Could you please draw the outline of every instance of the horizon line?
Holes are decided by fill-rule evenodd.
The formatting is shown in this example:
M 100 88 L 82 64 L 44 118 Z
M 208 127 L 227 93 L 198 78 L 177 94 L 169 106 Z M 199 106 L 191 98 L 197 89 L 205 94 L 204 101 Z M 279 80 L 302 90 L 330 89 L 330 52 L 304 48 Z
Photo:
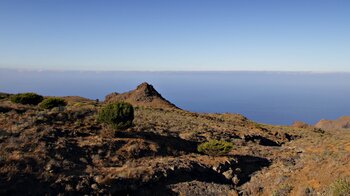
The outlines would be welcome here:
M 350 74 L 350 71 L 323 71 L 303 70 L 252 70 L 238 70 L 240 69 L 234 70 L 88 70 L 80 69 L 82 70 L 76 69 L 44 69 L 38 68 L 40 69 L 30 68 L 10 68 L 0 67 L 0 70 L 19 71 L 19 72 L 24 71 L 43 72 L 47 71 L 56 72 L 164 72 L 162 73 L 171 72 L 264 72 L 285 73 L 318 73 L 322 74 L 337 73 L 341 73 Z

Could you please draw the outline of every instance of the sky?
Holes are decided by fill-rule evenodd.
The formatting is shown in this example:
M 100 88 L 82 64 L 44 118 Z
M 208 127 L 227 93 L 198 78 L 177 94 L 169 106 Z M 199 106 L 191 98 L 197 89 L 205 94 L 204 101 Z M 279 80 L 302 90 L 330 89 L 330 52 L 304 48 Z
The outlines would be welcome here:
M 350 0 L 119 0 L 0 0 L 0 68 L 64 70 L 91 70 L 170 71 L 253 70 L 276 71 L 339 71 L 350 72 Z

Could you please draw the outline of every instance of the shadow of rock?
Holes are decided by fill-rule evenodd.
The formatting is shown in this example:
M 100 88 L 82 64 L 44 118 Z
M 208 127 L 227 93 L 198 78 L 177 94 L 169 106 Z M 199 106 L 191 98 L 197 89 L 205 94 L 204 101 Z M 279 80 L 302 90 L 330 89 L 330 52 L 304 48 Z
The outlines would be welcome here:
M 161 173 L 154 175 L 157 176 L 161 176 L 146 184 L 140 186 L 136 188 L 135 185 L 139 184 L 139 182 L 128 182 L 129 186 L 122 182 L 123 186 L 119 186 L 121 191 L 115 191 L 113 195 L 140 195 L 144 196 L 153 195 L 179 195 L 173 192 L 169 187 L 174 184 L 185 182 L 189 182 L 194 181 L 211 183 L 213 184 L 226 185 L 233 188 L 232 183 L 221 174 L 216 172 L 210 168 L 204 167 L 198 163 L 194 163 L 191 168 L 181 168 L 173 170 L 167 171 L 165 175 Z M 129 187 L 129 189 L 125 189 L 125 187 Z M 202 187 L 204 191 L 206 187 Z M 118 182 L 114 184 L 119 184 Z
M 27 109 L 19 108 L 21 109 L 15 108 L 14 108 L 7 106 L 0 106 L 0 113 L 6 113 L 12 111 L 13 111 L 19 114 L 23 114 L 26 110 Z
M 52 191 L 50 188 L 50 182 L 44 180 L 40 180 L 37 176 L 38 173 L 40 173 L 43 166 L 39 164 L 36 160 L 32 158 L 27 157 L 20 160 L 10 160 L 4 161 L 0 163 L 0 168 L 4 169 L 10 165 L 19 171 L 10 171 L 6 173 L 0 173 L 0 195 L 39 195 L 47 193 Z
M 253 136 L 247 135 L 249 136 L 244 136 L 244 139 L 247 143 L 247 141 L 251 141 L 260 144 L 258 145 L 269 146 L 280 146 L 282 145 L 274 141 L 264 137 L 257 135 L 251 135 Z
M 12 108 L 4 106 L 0 106 L 0 113 L 6 113 L 12 110 Z
M 203 184 L 208 183 L 212 184 L 213 187 L 217 186 L 218 188 L 224 186 L 228 187 L 228 188 L 233 190 L 234 186 L 239 186 L 249 181 L 254 173 L 270 165 L 270 161 L 263 158 L 245 155 L 236 155 L 227 170 L 231 170 L 235 171 L 239 168 L 240 172 L 234 172 L 239 180 L 238 184 L 233 183 L 232 179 L 228 179 L 223 173 L 214 170 L 214 169 L 206 167 L 198 163 L 193 162 L 191 167 L 182 168 L 178 168 L 174 170 L 167 170 L 166 173 L 156 173 L 149 182 L 143 184 L 139 180 L 135 181 L 125 181 L 125 179 L 121 181 L 113 183 L 114 189 L 113 193 L 116 195 L 179 195 L 171 190 L 171 186 L 183 183 L 189 183 L 195 181 Z M 205 195 L 206 186 L 204 186 L 197 189 L 203 189 L 203 194 Z M 192 190 L 185 190 L 187 186 L 184 186 L 183 192 L 187 192 Z
M 264 158 L 251 156 L 247 155 L 235 155 L 237 156 L 233 156 L 237 159 L 237 163 L 236 167 L 241 169 L 241 172 L 237 174 L 239 181 L 239 182 L 237 185 L 239 186 L 249 181 L 251 177 L 252 174 L 260 170 L 265 167 L 267 167 L 271 165 L 271 161 L 268 161 L 270 160 Z
M 11 176 L 10 180 L 5 178 L 7 177 L 1 176 L 0 177 L 0 195 L 38 195 L 47 193 L 51 193 L 53 192 L 50 188 L 50 183 L 41 181 L 33 174 L 20 174 L 16 176 Z
M 158 144 L 160 148 L 159 149 L 158 154 L 163 155 L 176 155 L 190 153 L 197 153 L 197 147 L 198 143 L 193 141 L 185 140 L 181 138 L 172 136 L 168 136 L 160 135 L 150 132 L 116 132 L 115 135 L 116 137 L 125 138 L 140 138 L 154 142 Z

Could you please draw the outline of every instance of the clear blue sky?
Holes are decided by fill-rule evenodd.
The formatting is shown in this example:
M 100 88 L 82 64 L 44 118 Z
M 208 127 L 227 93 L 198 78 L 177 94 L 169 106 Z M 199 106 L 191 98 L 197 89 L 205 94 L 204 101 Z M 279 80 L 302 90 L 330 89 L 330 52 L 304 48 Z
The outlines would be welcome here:
M 73 70 L 236 70 L 327 71 L 350 71 L 350 0 L 184 0 L 102 0 L 0 0 L 0 68 L 12 68 Z

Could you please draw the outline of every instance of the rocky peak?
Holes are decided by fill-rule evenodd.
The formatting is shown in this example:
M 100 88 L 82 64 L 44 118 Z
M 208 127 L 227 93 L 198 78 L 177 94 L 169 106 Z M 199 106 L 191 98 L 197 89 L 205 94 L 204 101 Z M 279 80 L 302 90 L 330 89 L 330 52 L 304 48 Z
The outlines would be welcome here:
M 134 91 L 137 92 L 140 94 L 142 94 L 147 97 L 154 96 L 156 96 L 161 97 L 161 96 L 154 88 L 154 87 L 146 82 L 143 83 L 137 86 L 136 90 Z
M 301 121 L 294 121 L 291 126 L 297 128 L 309 128 L 307 127 L 311 126 L 306 123 Z
M 157 92 L 155 88 L 151 85 L 145 82 L 138 85 L 136 89 L 128 92 L 119 94 L 117 93 L 112 93 L 106 96 L 105 98 L 105 102 L 116 102 L 123 101 L 128 102 L 135 106 L 143 106 L 157 108 L 177 108 L 176 106 L 164 98 L 163 98 L 161 94 Z

